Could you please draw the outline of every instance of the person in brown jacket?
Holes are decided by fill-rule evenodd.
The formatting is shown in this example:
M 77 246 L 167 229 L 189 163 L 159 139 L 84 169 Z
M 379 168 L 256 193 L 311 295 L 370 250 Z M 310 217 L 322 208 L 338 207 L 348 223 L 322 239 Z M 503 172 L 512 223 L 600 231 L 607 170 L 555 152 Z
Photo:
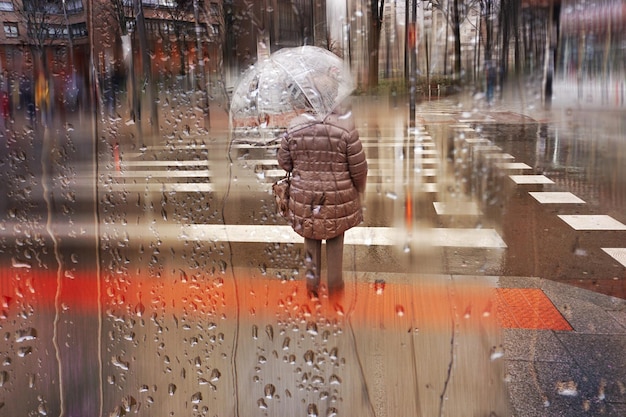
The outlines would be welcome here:
M 277 157 L 279 165 L 286 171 L 291 173 L 291 183 L 289 199 L 289 220 L 294 231 L 304 238 L 307 288 L 310 294 L 316 295 L 320 284 L 321 250 L 322 240 L 326 240 L 327 269 L 328 289 L 330 294 L 340 292 L 343 288 L 342 268 L 344 232 L 349 229 L 360 224 L 363 220 L 361 200 L 365 190 L 368 166 L 364 151 L 350 111 L 332 113 L 322 120 L 308 113 L 304 113 L 292 120 L 281 142 Z

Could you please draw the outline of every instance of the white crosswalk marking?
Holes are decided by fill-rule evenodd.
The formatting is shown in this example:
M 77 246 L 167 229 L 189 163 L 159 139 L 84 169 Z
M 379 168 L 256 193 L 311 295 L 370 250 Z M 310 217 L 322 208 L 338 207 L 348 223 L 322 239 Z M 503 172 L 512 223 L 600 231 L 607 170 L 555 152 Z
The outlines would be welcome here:
M 392 227 L 368 227 L 360 226 L 346 231 L 344 243 L 348 245 L 383 246 L 396 246 L 400 247 L 408 243 L 423 247 L 445 247 L 502 249 L 508 247 L 495 230 L 491 229 L 455 228 L 426 228 L 417 230 L 410 234 L 403 229 Z M 178 225 L 164 223 L 154 227 L 154 232 L 162 236 L 167 236 L 185 241 L 231 242 L 246 243 L 302 243 L 303 238 L 294 232 L 290 225 L 233 225 L 211 224 Z M 102 231 L 108 234 L 121 233 L 146 236 L 147 231 L 145 226 L 137 225 L 120 226 L 116 225 L 104 225 Z
M 103 189 L 110 192 L 143 192 L 208 193 L 216 190 L 210 178 L 214 174 L 209 159 L 197 158 L 208 149 L 204 146 L 179 146 L 174 153 L 171 148 L 161 146 L 147 147 L 140 152 L 130 152 L 123 154 L 121 170 L 108 176 Z M 382 142 L 379 137 L 362 136 L 362 141 L 367 153 L 378 147 L 379 157 L 369 160 L 370 178 L 366 193 L 386 193 L 404 192 L 406 179 L 410 177 L 414 193 L 437 194 L 446 188 L 442 168 L 445 162 L 432 138 L 420 128 L 408 133 L 410 141 L 405 137 L 398 138 L 398 142 Z M 411 233 L 396 227 L 377 227 L 359 226 L 346 232 L 345 241 L 347 245 L 414 247 L 443 247 L 501 249 L 506 248 L 506 244 L 494 229 L 428 227 L 415 230 Z M 196 241 L 254 243 L 302 243 L 302 238 L 287 225 L 180 224 L 160 222 L 151 228 L 152 232 L 174 239 Z M 240 153 L 233 158 L 234 169 L 248 171 L 250 175 L 237 175 L 236 186 L 247 187 L 253 191 L 269 193 L 273 178 L 284 177 L 285 171 L 279 168 L 275 158 L 261 156 L 264 151 L 270 156 L 277 144 L 261 146 L 255 144 L 237 143 L 230 147 Z M 138 225 L 124 225 L 110 224 L 102 226 L 105 233 L 113 234 L 146 235 L 145 227 Z M 480 215 L 480 210 L 474 206 L 461 205 L 453 209 L 451 204 L 438 203 L 437 214 L 442 215 L 456 215 L 466 209 L 473 215 Z

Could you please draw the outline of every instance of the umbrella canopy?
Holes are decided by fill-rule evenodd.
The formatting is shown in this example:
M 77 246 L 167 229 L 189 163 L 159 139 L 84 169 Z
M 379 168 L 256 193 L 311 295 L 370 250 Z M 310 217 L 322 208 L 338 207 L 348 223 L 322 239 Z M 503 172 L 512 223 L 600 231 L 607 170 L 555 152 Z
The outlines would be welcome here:
M 350 72 L 340 57 L 325 49 L 312 46 L 304 46 L 293 48 L 283 48 L 248 69 L 243 75 L 233 92 L 230 110 L 230 117 L 235 127 L 248 126 L 277 127 L 285 127 L 290 119 L 303 110 L 309 111 L 321 120 L 333 111 L 332 110 L 352 93 L 354 86 Z

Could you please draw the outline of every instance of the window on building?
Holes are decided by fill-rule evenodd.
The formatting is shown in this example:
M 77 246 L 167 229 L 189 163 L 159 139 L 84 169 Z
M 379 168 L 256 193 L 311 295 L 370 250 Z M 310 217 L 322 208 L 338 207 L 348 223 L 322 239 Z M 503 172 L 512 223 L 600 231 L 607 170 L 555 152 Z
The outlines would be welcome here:
M 30 0 L 23 0 L 23 6 L 25 11 L 30 12 L 39 12 L 49 14 L 63 14 L 63 6 L 61 2 L 44 1 Z
M 4 0 L 5 1 L 0 1 L 0 11 L 14 11 L 14 7 L 12 1 L 8 1 Z
M 68 13 L 78 13 L 83 11 L 83 5 L 82 0 L 69 0 L 65 2 L 65 6 Z
M 209 12 L 211 16 L 218 16 L 220 15 L 220 11 L 218 3 L 214 2 L 211 2 L 210 5 Z
M 71 25 L 70 29 L 71 31 L 72 37 L 78 38 L 83 37 L 83 38 L 88 36 L 88 32 L 86 23 L 82 22 L 83 23 L 79 23 Z
M 172 0 L 142 0 L 142 4 L 147 6 L 156 7 L 167 7 L 172 8 L 176 7 L 176 1 Z
M 8 38 L 17 38 L 19 35 L 18 27 L 17 23 L 9 22 L 5 22 L 4 25 L 4 29 L 5 37 Z
M 300 38 L 299 21 L 295 16 L 294 4 L 288 0 L 280 0 L 278 3 L 278 33 L 279 41 L 296 40 Z

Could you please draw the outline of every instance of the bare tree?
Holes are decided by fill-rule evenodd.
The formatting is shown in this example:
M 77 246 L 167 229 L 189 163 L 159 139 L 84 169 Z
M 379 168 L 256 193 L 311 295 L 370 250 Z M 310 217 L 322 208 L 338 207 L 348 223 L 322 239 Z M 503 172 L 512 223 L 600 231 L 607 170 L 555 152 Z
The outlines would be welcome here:
M 470 12 L 478 0 L 472 0 L 466 1 L 460 0 L 432 0 L 433 7 L 441 11 L 445 18 L 447 23 L 452 30 L 454 41 L 454 75 L 456 78 L 460 78 L 462 73 L 462 68 L 461 27 L 468 17 Z
M 194 0 L 175 0 L 173 7 L 165 7 L 164 10 L 166 15 L 172 26 L 176 42 L 179 52 L 179 56 L 180 60 L 179 65 L 179 74 L 182 76 L 186 74 L 187 66 L 185 62 L 185 57 L 187 49 L 187 43 L 190 33 L 193 33 L 193 24 L 191 20 L 193 18 L 194 8 Z
M 12 0 L 14 10 L 19 17 L 27 35 L 25 42 L 41 71 L 47 76 L 48 69 L 45 57 L 45 51 L 47 47 L 64 39 L 66 35 L 67 28 L 62 19 L 63 6 L 61 1 L 53 2 L 46 0 Z
M 369 61 L 368 65 L 369 69 L 368 82 L 370 88 L 376 87 L 378 84 L 378 73 L 379 51 L 382 27 L 383 27 L 383 14 L 385 2 L 384 0 L 371 0 L 370 5 L 370 28 L 368 40 Z

